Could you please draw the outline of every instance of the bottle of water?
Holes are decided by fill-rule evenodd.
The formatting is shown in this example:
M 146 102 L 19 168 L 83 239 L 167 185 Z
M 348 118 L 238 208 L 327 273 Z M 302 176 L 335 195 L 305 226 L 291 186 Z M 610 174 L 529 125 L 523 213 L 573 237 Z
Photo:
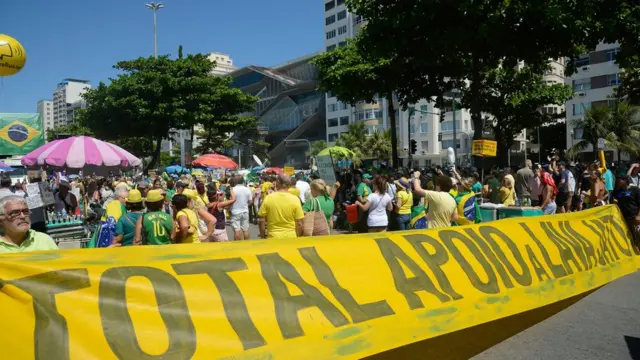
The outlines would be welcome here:
M 515 200 L 515 205 L 516 207 L 520 207 L 521 206 L 519 198 L 516 197 Z

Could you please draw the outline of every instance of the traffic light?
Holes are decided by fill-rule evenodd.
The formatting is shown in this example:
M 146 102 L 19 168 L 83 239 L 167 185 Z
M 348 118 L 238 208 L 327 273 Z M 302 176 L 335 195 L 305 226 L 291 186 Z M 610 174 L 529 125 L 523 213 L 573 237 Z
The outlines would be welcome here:
M 445 120 L 445 112 L 442 110 L 440 110 L 440 122 L 444 122 Z
M 416 153 L 417 151 L 417 141 L 414 139 L 413 138 L 410 142 L 410 150 L 412 155 Z

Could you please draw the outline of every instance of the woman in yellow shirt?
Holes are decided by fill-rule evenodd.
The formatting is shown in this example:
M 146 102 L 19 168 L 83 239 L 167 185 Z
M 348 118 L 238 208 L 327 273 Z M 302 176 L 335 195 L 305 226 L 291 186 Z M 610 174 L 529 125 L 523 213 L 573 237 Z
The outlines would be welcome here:
M 404 177 L 397 180 L 395 182 L 397 188 L 396 197 L 396 209 L 397 215 L 396 219 L 398 227 L 398 230 L 411 230 L 411 209 L 413 205 L 413 194 L 410 188 L 408 180 Z
M 195 212 L 188 207 L 189 203 L 187 196 L 180 194 L 175 194 L 172 200 L 172 204 L 174 208 L 175 219 L 177 227 L 177 231 L 175 233 L 175 239 L 171 239 L 173 243 L 201 243 L 198 234 L 198 218 Z
M 515 206 L 515 193 L 513 181 L 509 180 L 513 177 L 504 176 L 502 183 L 502 187 L 500 189 L 500 200 L 503 205 L 508 206 Z

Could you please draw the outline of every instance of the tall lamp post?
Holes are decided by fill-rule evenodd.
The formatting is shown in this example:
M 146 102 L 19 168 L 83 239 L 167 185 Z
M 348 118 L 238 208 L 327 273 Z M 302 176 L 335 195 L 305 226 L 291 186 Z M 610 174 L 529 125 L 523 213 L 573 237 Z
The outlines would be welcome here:
M 145 5 L 149 9 L 153 10 L 154 32 L 154 57 L 157 58 L 157 25 L 156 14 L 157 10 L 164 8 L 164 4 L 160 3 L 151 2 Z

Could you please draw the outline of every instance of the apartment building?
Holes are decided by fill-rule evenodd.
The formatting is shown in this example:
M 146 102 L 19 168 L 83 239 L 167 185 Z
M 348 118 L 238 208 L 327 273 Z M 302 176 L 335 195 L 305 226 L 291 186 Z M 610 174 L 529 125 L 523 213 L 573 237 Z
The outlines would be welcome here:
M 41 116 L 43 123 L 43 130 L 46 132 L 54 127 L 53 114 L 53 100 L 40 100 L 37 104 L 37 111 Z
M 65 125 L 71 121 L 76 108 L 82 108 L 84 102 L 81 96 L 86 90 L 91 88 L 91 84 L 88 80 L 72 79 L 65 79 L 58 84 L 56 89 L 53 93 L 53 122 L 54 126 L 58 126 Z
M 594 51 L 584 55 L 577 59 L 575 65 L 577 71 L 566 79 L 566 83 L 572 86 L 576 96 L 566 103 L 567 119 L 566 148 L 570 148 L 582 139 L 582 128 L 574 128 L 574 120 L 583 118 L 586 111 L 594 107 L 604 105 L 610 105 L 614 101 L 610 98 L 616 88 L 620 83 L 621 70 L 615 61 L 619 51 L 619 43 L 600 43 Z M 592 148 L 584 149 L 586 157 L 592 153 Z
M 231 57 L 227 54 L 218 52 L 213 52 L 208 54 L 208 58 L 212 61 L 216 61 L 216 67 L 211 71 L 212 75 L 217 76 L 223 76 L 228 74 L 236 70 L 237 70 L 237 66 L 233 66 L 233 61 Z

